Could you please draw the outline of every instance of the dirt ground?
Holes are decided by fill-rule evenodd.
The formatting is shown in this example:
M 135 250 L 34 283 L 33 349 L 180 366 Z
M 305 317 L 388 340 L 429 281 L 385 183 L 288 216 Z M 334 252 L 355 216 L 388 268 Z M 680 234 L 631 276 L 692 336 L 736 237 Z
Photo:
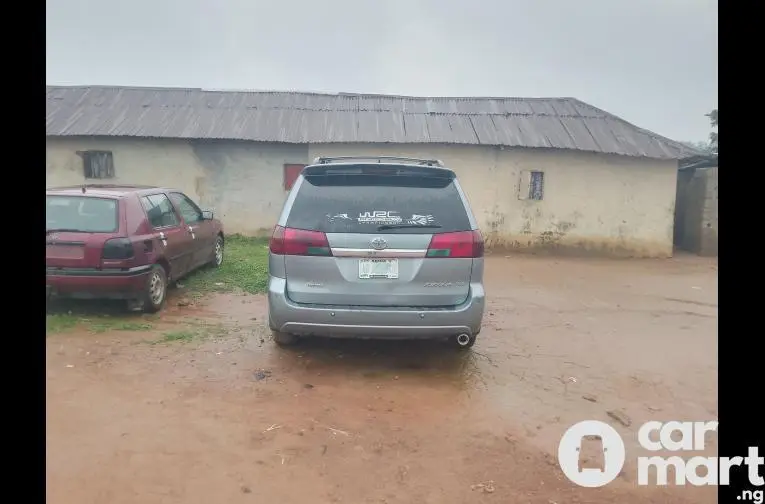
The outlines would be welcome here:
M 195 317 L 225 324 L 226 334 L 184 342 L 147 343 L 146 332 L 69 332 L 47 337 L 47 493 L 49 504 L 120 503 L 352 503 L 550 503 L 716 502 L 716 488 L 678 487 L 662 490 L 636 486 L 636 470 L 629 458 L 647 454 L 637 449 L 637 427 L 647 420 L 712 420 L 717 418 L 717 261 L 686 256 L 664 261 L 632 261 L 515 257 L 488 257 L 486 275 L 489 304 L 484 328 L 473 350 L 463 354 L 441 344 L 355 341 L 307 341 L 292 349 L 278 349 L 268 338 L 264 323 L 267 304 L 262 296 L 216 295 L 196 306 L 170 306 L 162 318 L 169 327 Z M 625 439 L 628 462 L 620 478 L 603 489 L 578 488 L 564 477 L 557 465 L 557 443 L 568 426 L 587 418 L 610 422 Z M 607 415 L 617 409 L 632 421 L 628 428 Z M 716 452 L 716 437 L 711 437 L 711 450 Z

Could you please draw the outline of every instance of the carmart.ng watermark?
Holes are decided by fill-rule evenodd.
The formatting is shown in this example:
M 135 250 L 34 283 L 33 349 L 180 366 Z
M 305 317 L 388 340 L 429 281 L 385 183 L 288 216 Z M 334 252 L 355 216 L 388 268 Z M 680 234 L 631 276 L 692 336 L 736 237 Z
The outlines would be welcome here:
M 562 471 L 572 482 L 585 487 L 601 487 L 613 481 L 620 474 L 626 459 L 625 445 L 621 437 L 615 429 L 604 422 L 589 420 L 575 424 L 565 432 L 559 444 L 558 457 Z M 765 480 L 759 473 L 759 466 L 765 463 L 765 458 L 759 456 L 758 447 L 749 447 L 747 457 L 709 457 L 695 456 L 686 460 L 679 456 L 662 457 L 656 456 L 638 456 L 638 485 L 646 486 L 652 483 L 661 486 L 668 485 L 670 466 L 674 469 L 674 484 L 679 485 L 729 485 L 730 467 L 746 465 L 749 482 L 756 487 L 764 486 Z M 641 425 L 638 434 L 638 441 L 645 450 L 653 452 L 664 450 L 675 452 L 704 450 L 706 432 L 717 432 L 718 421 L 700 422 L 685 422 L 673 421 L 665 422 L 652 421 Z M 583 440 L 591 437 L 599 438 L 602 444 L 603 463 L 599 468 L 581 468 L 581 449 Z M 764 500 L 763 489 L 745 491 L 738 499 L 762 504 Z M 653 467 L 656 472 L 655 481 L 650 481 L 648 470 Z M 652 439 L 652 433 L 658 433 L 658 439 Z

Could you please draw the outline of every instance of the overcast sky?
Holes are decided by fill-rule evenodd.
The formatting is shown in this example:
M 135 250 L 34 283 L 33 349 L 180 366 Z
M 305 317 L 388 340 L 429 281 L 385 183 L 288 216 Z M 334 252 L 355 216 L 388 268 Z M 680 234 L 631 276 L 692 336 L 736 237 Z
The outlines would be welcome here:
M 717 106 L 717 0 L 173 0 L 47 0 L 47 83 L 62 85 L 118 85 L 382 93 L 422 96 L 572 96 L 611 112 L 639 126 L 680 141 L 706 141 L 711 129 L 705 114 Z

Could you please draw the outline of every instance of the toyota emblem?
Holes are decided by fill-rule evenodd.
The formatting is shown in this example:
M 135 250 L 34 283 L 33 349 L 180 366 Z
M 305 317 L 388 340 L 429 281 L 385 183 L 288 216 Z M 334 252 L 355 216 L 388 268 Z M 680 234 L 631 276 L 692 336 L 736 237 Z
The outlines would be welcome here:
M 386 248 L 387 246 L 387 241 L 380 237 L 376 237 L 370 241 L 371 246 L 376 250 L 382 250 Z

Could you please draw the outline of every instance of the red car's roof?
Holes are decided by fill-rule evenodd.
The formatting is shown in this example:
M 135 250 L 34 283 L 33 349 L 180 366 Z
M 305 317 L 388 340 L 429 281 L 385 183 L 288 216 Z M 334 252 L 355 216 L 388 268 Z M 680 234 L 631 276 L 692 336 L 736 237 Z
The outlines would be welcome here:
M 71 195 L 101 197 L 114 197 L 118 198 L 123 197 L 129 194 L 138 194 L 166 190 L 171 190 L 165 188 L 150 186 L 123 184 L 87 184 L 83 185 L 48 188 L 45 195 Z

